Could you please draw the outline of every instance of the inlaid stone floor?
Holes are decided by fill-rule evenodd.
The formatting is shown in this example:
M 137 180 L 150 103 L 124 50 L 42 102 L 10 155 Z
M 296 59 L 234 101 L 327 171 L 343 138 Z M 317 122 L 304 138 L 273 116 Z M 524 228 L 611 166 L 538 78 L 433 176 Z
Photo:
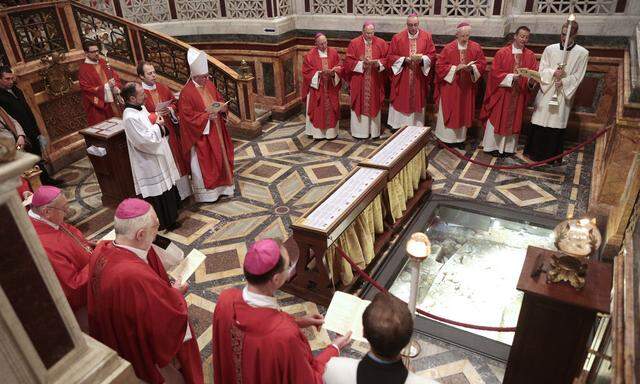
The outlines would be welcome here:
M 207 380 L 211 383 L 211 318 L 219 292 L 229 287 L 242 286 L 242 264 L 248 243 L 263 237 L 288 237 L 290 224 L 323 195 L 361 160 L 374 150 L 382 140 L 355 140 L 344 130 L 334 141 L 315 141 L 305 136 L 303 116 L 298 116 L 285 122 L 267 124 L 263 135 L 255 141 L 234 141 L 235 153 L 236 195 L 211 204 L 197 204 L 186 207 L 181 214 L 182 227 L 166 235 L 187 253 L 195 247 L 207 255 L 207 259 L 190 280 L 190 289 L 186 298 L 200 348 Z M 585 212 L 588 200 L 593 154 L 593 146 L 567 157 L 562 167 L 498 171 L 467 163 L 430 143 L 430 172 L 434 179 L 433 193 L 468 199 L 535 212 L 559 218 L 577 216 Z M 413 366 L 421 374 L 448 384 L 493 384 L 501 382 L 505 365 L 437 340 L 421 336 L 422 353 Z M 84 158 L 56 174 L 66 181 L 65 193 L 70 201 L 70 221 L 79 227 L 89 237 L 100 237 L 111 229 L 113 210 L 101 206 L 100 190 L 89 160 Z M 292 314 L 312 313 L 325 310 L 282 292 L 278 298 L 283 309 Z M 494 159 L 473 147 L 465 155 L 494 164 L 510 164 L 523 162 L 520 151 L 515 159 Z M 329 344 L 329 336 L 325 330 L 318 331 L 305 329 L 313 350 L 318 350 Z M 366 346 L 356 343 L 346 353 L 358 357 L 366 350 Z

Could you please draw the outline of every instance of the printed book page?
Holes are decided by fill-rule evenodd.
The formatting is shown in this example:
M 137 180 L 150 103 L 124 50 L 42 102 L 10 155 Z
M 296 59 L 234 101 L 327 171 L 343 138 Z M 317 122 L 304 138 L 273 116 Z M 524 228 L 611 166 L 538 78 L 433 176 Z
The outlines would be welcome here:
M 338 291 L 336 291 L 333 297 L 324 319 L 324 328 L 342 335 L 346 334 L 348 331 L 352 331 L 352 339 L 364 342 L 368 342 L 363 336 L 362 315 L 366 308 L 370 303 L 370 301 L 361 299 L 353 295 Z

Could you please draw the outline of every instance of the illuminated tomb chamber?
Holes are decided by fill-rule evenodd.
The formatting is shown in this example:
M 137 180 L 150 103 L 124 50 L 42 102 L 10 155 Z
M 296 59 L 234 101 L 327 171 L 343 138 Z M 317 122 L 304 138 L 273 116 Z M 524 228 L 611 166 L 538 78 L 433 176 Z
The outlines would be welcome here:
M 417 308 L 445 318 L 471 324 L 502 327 L 516 327 L 523 295 L 516 287 L 529 245 L 555 251 L 553 229 L 557 221 L 551 218 L 524 216 L 519 212 L 473 203 L 448 201 L 443 203 L 428 202 L 415 217 L 404 235 L 391 250 L 386 263 L 378 271 L 377 278 L 388 287 L 393 294 L 408 302 L 410 289 L 410 269 L 403 248 L 411 233 L 425 231 L 431 242 L 431 255 L 421 263 L 419 288 L 417 298 Z M 421 332 L 456 343 L 473 350 L 501 359 L 506 359 L 514 333 L 482 331 L 452 326 L 428 319 L 418 314 L 416 329 Z M 369 289 L 366 295 L 371 295 L 373 291 Z

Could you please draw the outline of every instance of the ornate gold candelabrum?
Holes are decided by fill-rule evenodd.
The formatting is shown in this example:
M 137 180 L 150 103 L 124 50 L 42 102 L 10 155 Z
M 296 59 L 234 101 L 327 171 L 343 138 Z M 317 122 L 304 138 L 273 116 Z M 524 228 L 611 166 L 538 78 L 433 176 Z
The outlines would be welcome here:
M 565 281 L 578 290 L 584 288 L 587 269 L 587 262 L 590 257 L 596 253 L 602 241 L 601 235 L 596 225 L 595 219 L 570 219 L 562 222 L 555 227 L 554 231 L 556 248 L 560 251 L 560 254 L 552 256 L 550 267 L 547 273 L 547 282 L 555 283 Z

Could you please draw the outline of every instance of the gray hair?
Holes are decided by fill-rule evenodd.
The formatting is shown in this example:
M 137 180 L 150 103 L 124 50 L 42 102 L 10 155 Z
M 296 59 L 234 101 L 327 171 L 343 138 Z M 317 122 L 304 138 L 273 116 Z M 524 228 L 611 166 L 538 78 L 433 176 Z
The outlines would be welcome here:
M 133 240 L 136 232 L 141 229 L 149 227 L 153 222 L 153 209 L 149 209 L 148 212 L 141 216 L 129 219 L 122 219 L 115 217 L 114 220 L 114 226 L 115 232 L 117 236 L 122 236 L 130 240 Z

